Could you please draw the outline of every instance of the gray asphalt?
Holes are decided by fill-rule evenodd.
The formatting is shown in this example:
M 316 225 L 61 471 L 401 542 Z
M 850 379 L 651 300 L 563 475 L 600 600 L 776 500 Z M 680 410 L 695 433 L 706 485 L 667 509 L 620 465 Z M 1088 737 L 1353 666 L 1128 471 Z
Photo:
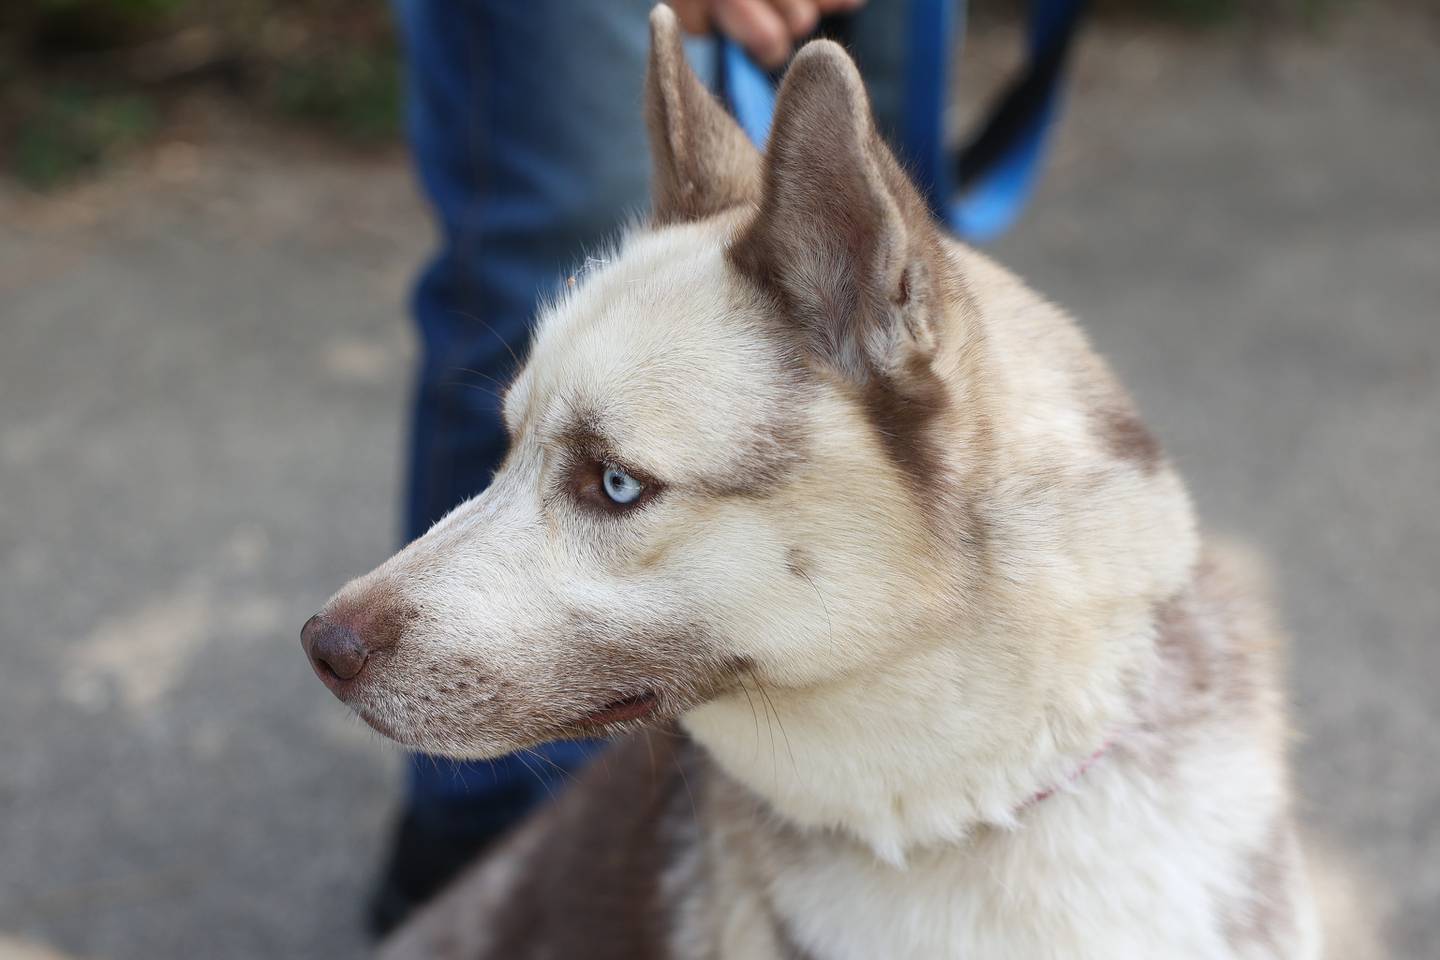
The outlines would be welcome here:
M 395 538 L 402 414 L 412 347 L 401 312 L 406 285 L 430 238 L 401 155 L 357 158 L 296 134 L 266 130 L 198 101 L 163 146 L 99 182 L 44 201 L 0 187 L 0 958 L 315 958 L 354 955 L 362 949 L 356 913 L 395 794 L 398 755 L 350 719 L 309 674 L 297 650 L 297 628 L 338 583 L 384 558 Z M 1199 39 L 1111 29 L 1089 37 L 1055 163 L 1032 212 L 996 253 L 1084 319 L 1185 471 L 1209 525 L 1251 539 L 1271 558 L 1292 633 L 1298 767 L 1307 820 L 1354 861 L 1379 905 L 1397 957 L 1432 957 L 1440 937 L 1440 646 L 1440 508 L 1440 163 L 1440 28 L 1417 18 L 1356 20 L 1318 35 L 1277 39 L 1223 32 Z

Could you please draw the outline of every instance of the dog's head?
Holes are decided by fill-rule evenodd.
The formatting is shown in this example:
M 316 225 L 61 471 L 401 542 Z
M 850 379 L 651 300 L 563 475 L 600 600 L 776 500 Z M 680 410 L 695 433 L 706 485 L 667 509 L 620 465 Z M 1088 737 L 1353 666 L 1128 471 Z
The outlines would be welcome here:
M 492 756 L 554 738 L 591 735 L 682 713 L 755 682 L 794 688 L 863 674 L 908 643 L 924 643 L 985 612 L 986 583 L 1000 565 L 986 503 L 1003 479 L 985 334 L 953 255 L 941 241 L 928 212 L 875 131 L 859 73 L 839 46 L 816 41 L 797 54 L 782 87 L 767 155 L 762 158 L 686 65 L 673 15 L 663 6 L 654 12 L 647 96 L 655 175 L 653 222 L 631 233 L 605 261 L 577 278 L 539 318 L 529 360 L 504 398 L 510 453 L 491 484 L 375 571 L 348 584 L 306 627 L 303 640 L 322 680 L 373 726 L 403 743 L 456 756 Z

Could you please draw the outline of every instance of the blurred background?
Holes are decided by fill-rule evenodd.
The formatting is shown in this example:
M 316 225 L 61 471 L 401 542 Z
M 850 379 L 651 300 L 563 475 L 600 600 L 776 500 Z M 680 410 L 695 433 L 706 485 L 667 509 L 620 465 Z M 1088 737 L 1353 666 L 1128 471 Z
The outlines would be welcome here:
M 397 542 L 402 442 L 414 348 L 404 297 L 434 237 L 400 142 L 400 68 L 387 5 L 377 0 L 6 0 L 0 11 L 0 958 L 323 958 L 363 952 L 359 912 L 398 792 L 399 754 L 357 723 L 313 678 L 296 641 L 300 625 L 340 583 L 382 560 Z M 1398 957 L 1432 958 L 1440 941 L 1440 241 L 1440 11 L 1431 0 L 1138 0 L 1100 4 L 1081 41 L 1058 142 L 1036 203 L 994 252 L 1083 320 L 1185 472 L 1208 525 L 1253 540 L 1270 557 L 1291 632 L 1298 769 L 1306 823 L 1354 863 Z M 978 3 L 960 74 L 956 108 L 966 116 L 1017 58 L 1021 33 L 1005 2 Z

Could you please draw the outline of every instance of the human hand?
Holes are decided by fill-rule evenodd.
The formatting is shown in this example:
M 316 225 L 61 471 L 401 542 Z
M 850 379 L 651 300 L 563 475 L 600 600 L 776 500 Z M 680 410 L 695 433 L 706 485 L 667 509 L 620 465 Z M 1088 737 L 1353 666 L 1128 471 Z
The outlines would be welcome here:
M 795 41 L 813 32 L 821 15 L 851 11 L 863 5 L 866 0 L 667 0 L 685 30 L 693 34 L 703 34 L 715 28 L 741 45 L 759 62 L 768 69 L 779 68 L 790 55 Z

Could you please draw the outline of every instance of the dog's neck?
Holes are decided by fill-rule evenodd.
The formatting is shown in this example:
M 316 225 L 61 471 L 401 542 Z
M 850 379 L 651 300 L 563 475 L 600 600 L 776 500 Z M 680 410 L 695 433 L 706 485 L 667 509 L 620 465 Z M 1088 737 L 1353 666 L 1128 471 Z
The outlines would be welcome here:
M 750 688 L 709 703 L 684 717 L 684 726 L 726 772 L 765 800 L 774 812 L 803 829 L 841 829 L 870 848 L 882 860 L 902 866 L 911 850 L 961 841 L 980 826 L 1010 827 L 1029 805 L 1070 781 L 1111 738 L 1124 706 L 1107 698 L 1055 708 L 1054 692 L 1032 687 L 1019 692 L 1014 681 L 1002 685 L 973 675 L 973 661 L 963 658 L 954 646 L 934 646 L 900 658 L 864 675 L 805 689 Z M 1008 692 L 1000 698 L 986 693 L 999 688 Z

